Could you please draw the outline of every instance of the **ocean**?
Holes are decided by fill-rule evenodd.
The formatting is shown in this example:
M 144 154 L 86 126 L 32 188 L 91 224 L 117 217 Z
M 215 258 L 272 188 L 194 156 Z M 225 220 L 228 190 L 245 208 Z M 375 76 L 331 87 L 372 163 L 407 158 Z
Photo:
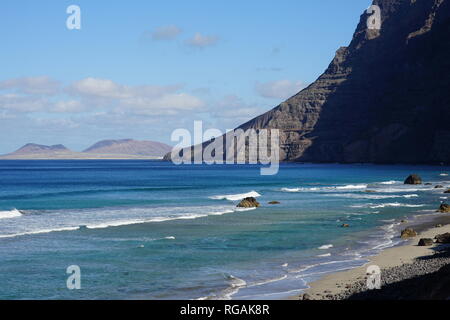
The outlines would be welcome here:
M 0 299 L 279 299 L 298 294 L 312 281 L 328 273 L 363 265 L 368 257 L 385 248 L 401 244 L 399 232 L 403 218 L 413 223 L 437 216 L 436 210 L 446 197 L 442 189 L 434 189 L 436 183 L 450 188 L 449 167 L 389 165 L 290 164 L 282 164 L 277 176 L 261 176 L 258 165 L 176 165 L 161 161 L 131 161 L 123 160 L 59 161 L 0 161 Z M 81 290 L 67 290 L 67 266 L 78 265 L 81 271 Z M 245 196 L 255 196 L 262 206 L 252 210 L 237 209 L 236 204 Z M 402 182 L 410 173 L 417 173 L 433 185 L 406 186 Z M 269 201 L 279 201 L 280 205 L 268 205 Z M 349 224 L 350 228 L 343 228 L 341 224 Z

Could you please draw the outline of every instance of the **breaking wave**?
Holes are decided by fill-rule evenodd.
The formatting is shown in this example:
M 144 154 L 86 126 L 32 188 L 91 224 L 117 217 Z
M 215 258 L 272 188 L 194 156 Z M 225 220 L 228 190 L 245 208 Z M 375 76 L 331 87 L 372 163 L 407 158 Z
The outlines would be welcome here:
M 19 210 L 15 209 L 8 211 L 0 211 L 0 219 L 5 219 L 14 218 L 22 216 L 22 214 Z
M 258 192 L 254 191 L 251 191 L 251 192 L 240 194 L 220 195 L 213 196 L 209 197 L 210 199 L 217 200 L 222 200 L 237 201 L 241 200 L 245 198 L 252 197 L 256 198 L 261 196 Z

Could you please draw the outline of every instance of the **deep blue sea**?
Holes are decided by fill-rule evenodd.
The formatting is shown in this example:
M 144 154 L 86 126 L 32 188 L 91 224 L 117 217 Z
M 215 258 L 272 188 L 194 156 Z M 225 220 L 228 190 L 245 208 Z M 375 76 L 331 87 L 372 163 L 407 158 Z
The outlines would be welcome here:
M 310 282 L 330 272 L 365 264 L 367 257 L 384 248 L 399 244 L 398 231 L 402 219 L 417 221 L 434 217 L 440 202 L 446 200 L 442 189 L 433 189 L 436 182 L 450 188 L 449 167 L 409 166 L 282 164 L 277 176 L 261 176 L 258 166 L 225 165 L 221 166 L 193 165 L 176 166 L 162 161 L 61 161 L 0 161 L 0 299 L 278 299 L 296 294 Z M 66 267 L 77 264 L 81 270 L 81 290 L 68 290 L 66 286 Z M 244 196 L 255 196 L 263 207 L 252 210 L 237 210 L 236 205 Z M 402 181 L 411 173 L 417 173 L 433 185 L 405 186 Z M 281 201 L 280 205 L 269 205 L 268 201 Z M 351 227 L 341 228 L 344 223 Z

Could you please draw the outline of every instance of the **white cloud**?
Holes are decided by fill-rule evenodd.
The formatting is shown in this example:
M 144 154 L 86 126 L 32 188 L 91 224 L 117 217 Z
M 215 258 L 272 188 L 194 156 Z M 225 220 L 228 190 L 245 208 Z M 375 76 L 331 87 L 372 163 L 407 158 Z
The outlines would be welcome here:
M 180 84 L 166 85 L 129 85 L 106 79 L 89 77 L 60 86 L 58 90 L 42 90 L 46 86 L 28 85 L 37 82 L 10 81 L 6 80 L 2 84 L 9 89 L 0 90 L 0 120 L 4 129 L 18 123 L 29 132 L 48 137 L 58 143 L 61 137 L 71 138 L 77 136 L 95 140 L 96 136 L 107 137 L 120 135 L 134 137 L 146 135 L 155 139 L 170 137 L 171 131 L 176 128 L 191 128 L 194 120 L 203 120 L 206 126 L 219 128 L 223 130 L 233 128 L 264 112 L 264 108 L 247 102 L 235 95 L 229 95 L 216 100 L 210 90 L 189 90 Z M 31 141 L 33 137 L 25 133 L 23 139 Z M 47 78 L 49 84 L 58 82 Z
M 186 41 L 187 44 L 193 47 L 202 48 L 209 46 L 215 45 L 218 41 L 220 39 L 216 36 L 212 36 L 202 35 L 201 33 L 197 32 L 194 36 Z
M 81 125 L 71 119 L 57 118 L 36 118 L 34 120 L 37 126 L 53 130 L 58 130 L 73 129 L 77 128 Z
M 152 40 L 157 40 L 155 41 L 162 40 L 172 40 L 176 38 L 182 31 L 180 28 L 174 25 L 168 25 L 166 26 L 162 26 L 155 29 L 150 35 Z
M 97 97 L 102 98 L 124 98 L 130 95 L 127 87 L 117 84 L 111 80 L 105 79 L 90 78 L 86 78 L 79 81 L 74 82 L 69 88 L 69 92 L 81 95 Z
M 124 99 L 142 96 L 151 97 L 158 97 L 162 95 L 178 91 L 183 86 L 179 85 L 160 86 L 154 85 L 130 86 L 119 84 L 109 79 L 91 78 L 86 78 L 75 82 L 70 86 L 68 91 L 73 94 L 100 98 L 115 99 Z
M 14 112 L 36 112 L 40 111 L 44 109 L 48 103 L 48 100 L 43 98 L 39 96 L 34 96 L 22 95 L 14 93 L 8 93 L 6 94 L 0 94 L 0 109 L 13 111 Z
M 182 86 L 178 84 L 162 86 L 154 85 L 147 85 L 131 86 L 118 83 L 109 79 L 85 78 L 71 84 L 58 92 L 54 92 L 54 96 L 43 96 L 39 94 L 25 94 L 24 92 L 0 93 L 0 111 L 10 111 L 16 113 L 58 113 L 103 112 L 116 113 L 128 116 L 132 114 L 141 115 L 176 115 L 200 110 L 206 105 L 201 99 L 191 94 L 181 92 Z M 11 81 L 7 80 L 4 85 L 10 88 L 27 88 L 28 93 L 31 86 L 24 86 L 24 82 Z M 47 78 L 48 82 L 56 82 Z M 39 87 L 33 86 L 33 90 Z M 37 83 L 42 84 L 39 80 Z
M 304 88 L 305 88 L 305 84 L 300 81 L 280 80 L 278 81 L 269 82 L 263 83 L 257 83 L 255 87 L 257 93 L 263 97 L 267 98 L 286 99 L 292 96 L 297 93 Z
M 142 115 L 173 115 L 183 111 L 191 111 L 201 109 L 204 105 L 202 100 L 192 95 L 178 92 L 183 87 L 179 85 L 159 86 L 150 85 L 136 86 L 130 86 L 119 84 L 107 79 L 87 78 L 73 83 L 68 91 L 73 94 L 81 96 L 85 104 L 108 106 L 114 106 L 115 112 L 128 113 L 136 113 Z
M 204 102 L 200 99 L 191 95 L 183 93 L 175 93 L 173 94 L 165 94 L 159 97 L 151 98 L 140 96 L 130 98 L 121 100 L 120 103 L 119 109 L 125 112 L 130 112 L 141 115 L 176 115 L 183 111 L 186 112 L 200 110 L 205 106 Z
M 76 113 L 81 112 L 85 110 L 85 106 L 79 101 L 75 100 L 68 100 L 66 101 L 58 101 L 53 104 L 53 108 L 51 110 L 52 112 L 61 113 Z
M 38 77 L 28 77 L 18 78 L 6 80 L 0 82 L 0 90 L 4 90 L 6 89 L 28 94 L 52 95 L 58 92 L 60 88 L 60 83 L 46 76 L 42 76 Z

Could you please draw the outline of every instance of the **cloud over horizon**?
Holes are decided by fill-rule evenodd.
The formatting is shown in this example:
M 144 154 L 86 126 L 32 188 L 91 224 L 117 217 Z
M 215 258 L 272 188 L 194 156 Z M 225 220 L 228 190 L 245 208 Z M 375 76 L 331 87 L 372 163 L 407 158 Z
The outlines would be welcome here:
M 179 128 L 191 129 L 194 120 L 203 120 L 205 128 L 232 129 L 267 111 L 272 102 L 262 103 L 257 101 L 250 103 L 234 93 L 218 95 L 209 88 L 188 88 L 182 84 L 173 84 L 163 85 L 151 84 L 131 85 L 117 82 L 111 79 L 88 77 L 68 83 L 64 83 L 46 76 L 8 79 L 0 82 L 0 123 L 6 128 L 23 127 L 30 133 L 28 140 L 35 142 L 53 141 L 58 144 L 82 136 L 91 140 L 98 140 L 106 137 L 115 138 L 123 136 L 137 138 L 159 140 L 167 143 L 172 130 Z M 280 80 L 256 84 L 254 89 L 262 97 L 272 99 L 284 99 L 296 93 L 305 86 L 301 81 Z M 35 137 L 45 137 L 44 141 L 33 141 Z M 62 136 L 66 139 L 60 141 Z
M 52 79 L 47 76 L 40 76 L 38 77 L 27 77 L 17 78 L 5 80 L 0 82 L 0 90 L 10 89 L 20 93 L 33 94 L 37 94 L 50 95 L 55 94 L 59 90 L 61 85 L 60 82 Z
M 92 77 L 82 79 L 65 86 L 60 85 L 58 81 L 45 77 L 30 77 L 7 80 L 0 82 L 0 110 L 4 112 L 19 113 L 73 113 L 103 111 L 122 114 L 157 115 L 174 115 L 184 112 L 199 110 L 206 104 L 199 98 L 191 94 L 181 91 L 183 86 L 179 84 L 160 86 L 162 85 L 149 85 L 131 86 L 117 83 L 109 79 L 92 78 Z

